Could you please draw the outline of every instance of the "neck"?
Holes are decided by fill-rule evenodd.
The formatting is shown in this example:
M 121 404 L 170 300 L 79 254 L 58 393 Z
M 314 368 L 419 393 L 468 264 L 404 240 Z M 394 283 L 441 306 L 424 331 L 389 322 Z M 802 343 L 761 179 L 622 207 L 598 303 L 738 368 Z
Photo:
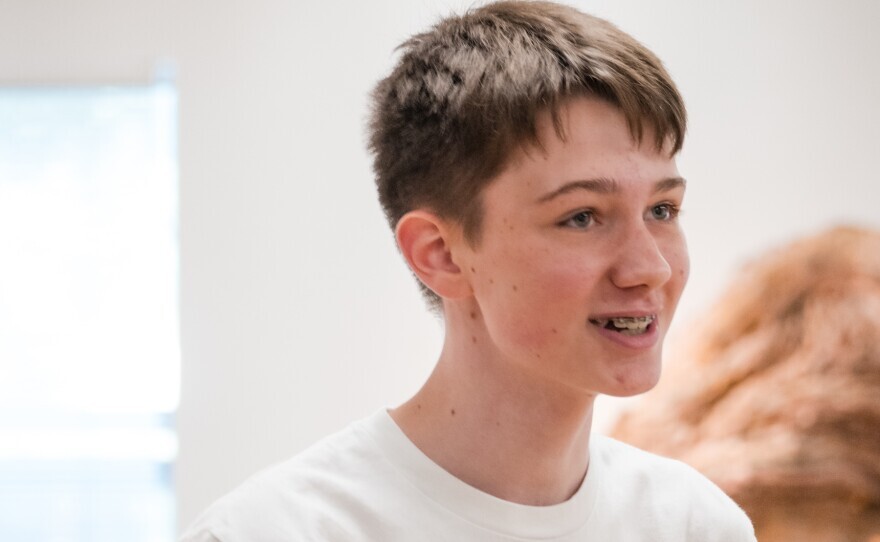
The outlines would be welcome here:
M 586 473 L 589 457 L 589 437 L 594 396 L 575 390 L 560 383 L 542 381 L 488 347 L 479 347 L 478 331 L 447 316 L 447 338 L 437 366 L 422 389 L 411 399 L 391 412 L 392 417 L 414 444 L 433 461 L 465 483 L 504 500 L 535 506 L 561 503 L 571 497 L 578 489 Z

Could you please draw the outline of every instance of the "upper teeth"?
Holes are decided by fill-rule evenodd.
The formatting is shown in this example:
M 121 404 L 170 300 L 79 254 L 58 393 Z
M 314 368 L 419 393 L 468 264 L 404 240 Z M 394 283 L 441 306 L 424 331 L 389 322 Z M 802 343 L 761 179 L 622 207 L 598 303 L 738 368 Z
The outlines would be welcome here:
M 634 330 L 645 329 L 654 320 L 654 316 L 645 316 L 641 317 L 618 317 L 607 319 L 597 319 L 593 321 L 601 327 L 606 326 L 609 321 L 618 329 L 627 329 Z

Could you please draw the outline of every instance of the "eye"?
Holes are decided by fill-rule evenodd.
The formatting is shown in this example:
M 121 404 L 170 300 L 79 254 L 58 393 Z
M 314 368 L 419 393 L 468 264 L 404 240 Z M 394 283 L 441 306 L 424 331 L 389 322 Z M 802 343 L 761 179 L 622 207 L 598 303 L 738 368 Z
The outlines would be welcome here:
M 584 229 L 593 223 L 594 220 L 592 211 L 580 211 L 562 222 L 561 225 L 577 229 Z
M 650 210 L 651 218 L 660 221 L 670 221 L 675 219 L 679 215 L 679 210 L 675 205 L 668 203 L 664 203 L 652 207 Z

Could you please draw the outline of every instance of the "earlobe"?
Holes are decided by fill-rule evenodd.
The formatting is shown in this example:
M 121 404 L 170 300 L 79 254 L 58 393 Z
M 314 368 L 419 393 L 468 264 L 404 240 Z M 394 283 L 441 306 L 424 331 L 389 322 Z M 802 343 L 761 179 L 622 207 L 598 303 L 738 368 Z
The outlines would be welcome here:
M 453 255 L 456 240 L 447 222 L 426 211 L 416 210 L 405 214 L 398 222 L 395 233 L 398 245 L 410 268 L 424 284 L 442 298 L 460 298 L 471 294 L 470 286 L 459 266 L 455 263 Z

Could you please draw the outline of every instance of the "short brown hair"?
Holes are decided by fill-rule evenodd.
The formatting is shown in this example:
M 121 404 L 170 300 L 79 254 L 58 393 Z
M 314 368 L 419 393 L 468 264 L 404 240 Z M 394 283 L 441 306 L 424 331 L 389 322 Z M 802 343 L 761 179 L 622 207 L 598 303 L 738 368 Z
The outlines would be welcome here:
M 480 198 L 483 187 L 501 171 L 515 146 L 531 142 L 540 147 L 536 127 L 536 115 L 549 110 L 558 136 L 565 137 L 557 109 L 567 97 L 596 96 L 620 108 L 635 140 L 640 142 L 646 127 L 653 129 L 657 150 L 670 143 L 672 155 L 680 150 L 687 124 L 683 100 L 658 58 L 640 43 L 605 20 L 551 2 L 501 1 L 479 7 L 459 16 L 446 17 L 428 31 L 415 35 L 401 45 L 402 54 L 391 75 L 379 82 L 373 93 L 369 139 L 380 200 L 392 229 L 406 212 L 422 207 L 461 224 L 466 239 L 473 244 L 478 243 L 482 216 Z M 438 301 L 434 294 L 426 290 L 429 300 Z

